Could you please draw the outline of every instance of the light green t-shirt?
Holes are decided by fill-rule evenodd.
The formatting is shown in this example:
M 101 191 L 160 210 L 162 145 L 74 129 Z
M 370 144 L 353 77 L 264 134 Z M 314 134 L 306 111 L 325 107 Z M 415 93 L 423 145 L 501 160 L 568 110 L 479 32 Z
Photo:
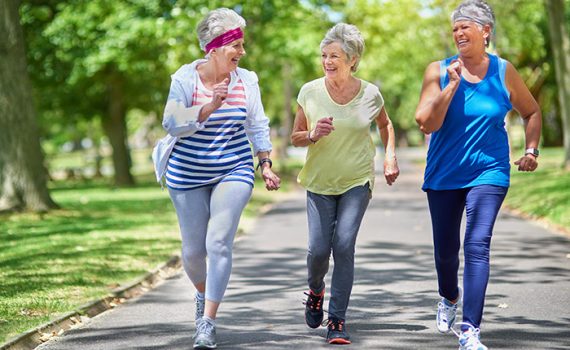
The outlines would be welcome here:
M 313 129 L 319 119 L 332 116 L 335 130 L 329 135 L 320 139 L 314 144 L 309 145 L 305 164 L 298 176 L 298 182 L 310 192 L 327 195 L 338 195 L 344 193 L 354 187 L 364 185 L 368 182 L 372 190 L 374 183 L 374 164 L 375 148 L 370 133 L 371 124 L 379 114 L 384 103 L 381 93 L 375 85 L 362 80 L 360 90 L 354 99 L 346 104 L 341 105 L 333 101 L 325 87 L 325 81 L 324 77 L 305 84 L 300 90 L 297 101 L 303 109 L 306 116 L 309 130 Z

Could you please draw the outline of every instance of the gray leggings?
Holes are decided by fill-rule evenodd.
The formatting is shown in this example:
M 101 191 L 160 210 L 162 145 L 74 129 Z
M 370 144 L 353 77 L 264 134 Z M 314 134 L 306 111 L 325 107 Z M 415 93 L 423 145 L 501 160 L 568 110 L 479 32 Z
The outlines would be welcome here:
M 232 251 L 234 239 L 242 212 L 251 196 L 252 186 L 243 182 L 229 181 L 219 183 L 214 186 L 210 186 L 184 191 L 169 189 L 170 196 L 177 213 L 182 239 L 182 258 L 184 268 L 192 283 L 196 284 L 206 281 L 205 299 L 220 303 L 223 298 L 230 276 L 232 265 Z M 208 264 L 205 263 L 208 256 Z
M 319 293 L 324 287 L 324 277 L 328 271 L 330 254 L 332 249 L 334 262 L 329 307 L 329 316 L 344 319 L 349 301 L 354 279 L 354 259 L 356 238 L 364 214 L 370 199 L 370 193 L 369 184 L 362 186 L 355 187 L 340 195 L 321 195 L 307 191 L 307 206 L 309 230 L 309 243 L 307 259 L 308 273 L 308 283 L 311 290 Z

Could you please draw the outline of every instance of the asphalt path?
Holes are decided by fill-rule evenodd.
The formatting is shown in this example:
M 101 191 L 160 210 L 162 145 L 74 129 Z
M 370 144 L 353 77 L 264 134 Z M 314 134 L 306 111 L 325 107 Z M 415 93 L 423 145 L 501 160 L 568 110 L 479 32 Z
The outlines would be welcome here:
M 421 155 L 411 151 L 399 154 L 402 174 L 396 185 L 389 187 L 378 175 L 372 200 L 363 221 L 357 242 L 355 282 L 346 322 L 354 344 L 341 347 L 348 349 L 457 349 L 457 338 L 452 334 L 439 334 L 435 327 L 435 312 L 438 299 L 436 277 L 433 260 L 430 222 L 425 195 L 420 189 L 421 171 L 411 160 Z M 233 272 L 227 292 L 218 314 L 218 344 L 220 349 L 329 349 L 335 347 L 325 343 L 326 328 L 310 329 L 304 323 L 302 299 L 306 290 L 306 258 L 307 224 L 304 192 L 296 191 L 278 201 L 269 212 L 259 218 L 246 235 L 235 244 Z M 491 349 L 570 349 L 570 240 L 533 223 L 510 215 L 503 211 L 496 223 L 492 245 L 491 272 L 481 333 L 483 342 Z M 191 349 L 194 329 L 193 287 L 182 271 L 155 289 L 91 320 L 84 327 L 73 330 L 38 347 L 42 350 Z

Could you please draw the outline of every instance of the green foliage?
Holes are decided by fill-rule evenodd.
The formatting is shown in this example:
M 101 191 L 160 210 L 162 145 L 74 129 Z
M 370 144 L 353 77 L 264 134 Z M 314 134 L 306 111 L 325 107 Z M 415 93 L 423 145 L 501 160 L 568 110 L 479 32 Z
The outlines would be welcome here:
M 134 108 L 148 112 L 161 111 L 168 91 L 170 75 L 181 66 L 203 56 L 195 32 L 196 25 L 208 11 L 222 6 L 233 8 L 247 19 L 246 42 L 248 54 L 244 60 L 244 67 L 258 72 L 261 80 L 262 93 L 266 102 L 267 113 L 277 125 L 284 105 L 282 79 L 289 79 L 297 90 L 309 75 L 315 77 L 318 70 L 318 44 L 322 34 L 328 25 L 319 9 L 284 0 L 274 1 L 249 1 L 242 5 L 239 1 L 201 1 L 191 0 L 169 1 L 135 1 L 121 2 L 106 0 L 60 1 L 27 2 L 21 7 L 22 21 L 26 30 L 31 73 L 42 118 L 43 132 L 48 143 L 55 143 L 54 151 L 66 141 L 78 141 L 87 136 L 88 130 L 97 137 L 92 128 L 100 129 L 99 125 L 88 121 L 94 117 L 104 117 L 108 111 L 108 88 L 118 80 L 123 82 L 128 109 Z M 283 64 L 291 64 L 293 76 L 282 77 Z
M 127 109 L 136 108 L 154 111 L 163 103 L 168 89 L 170 69 L 167 65 L 170 45 L 175 38 L 176 31 L 168 29 L 176 24 L 170 13 L 171 4 L 161 1 L 118 1 L 100 0 L 60 2 L 50 1 L 24 3 L 21 8 L 22 22 L 26 31 L 30 72 L 34 85 L 45 137 L 61 145 L 66 137 L 68 141 L 84 138 L 92 127 L 88 119 L 95 117 L 104 117 L 108 114 L 109 88 L 112 84 L 122 84 Z
M 182 65 L 204 56 L 199 49 L 195 26 L 208 11 L 220 7 L 233 8 L 246 19 L 246 56 L 242 61 L 243 66 L 258 73 L 266 111 L 275 127 L 281 125 L 290 105 L 295 110 L 295 97 L 302 84 L 323 75 L 320 65 L 319 44 L 325 33 L 337 20 L 356 24 L 365 36 L 366 50 L 357 76 L 379 85 L 385 98 L 387 110 L 394 122 L 399 136 L 417 144 L 421 138 L 413 119 L 425 67 L 431 62 L 455 53 L 449 16 L 460 0 L 339 0 L 327 1 L 253 0 L 244 2 L 235 0 L 167 0 L 133 1 L 89 0 L 66 1 L 44 0 L 40 1 L 25 1 L 21 11 L 28 42 L 28 56 L 46 140 L 60 144 L 67 140 L 80 139 L 99 125 L 84 121 L 107 114 L 108 85 L 117 79 L 123 80 L 128 108 L 160 115 L 169 86 L 169 76 Z M 561 143 L 560 123 L 544 5 L 541 1 L 515 0 L 507 2 L 489 0 L 496 13 L 496 40 L 492 49 L 513 63 L 541 105 L 545 119 L 545 144 Z M 285 102 L 287 85 L 293 88 L 291 100 Z M 570 19 L 570 4 L 566 9 Z

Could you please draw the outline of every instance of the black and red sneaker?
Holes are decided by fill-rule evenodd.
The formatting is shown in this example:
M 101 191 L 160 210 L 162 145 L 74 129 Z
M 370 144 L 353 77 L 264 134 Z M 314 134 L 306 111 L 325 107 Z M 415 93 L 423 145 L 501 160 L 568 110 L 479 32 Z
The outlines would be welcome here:
M 328 344 L 351 344 L 350 338 L 346 330 L 345 324 L 345 320 L 341 319 L 333 318 L 329 318 L 327 324 L 327 328 L 328 328 L 326 340 Z
M 325 291 L 324 289 L 318 294 L 314 293 L 311 289 L 309 293 L 303 293 L 308 296 L 304 304 L 305 304 L 305 320 L 307 324 L 310 328 L 318 328 L 321 324 L 323 320 L 323 311 L 324 295 Z

